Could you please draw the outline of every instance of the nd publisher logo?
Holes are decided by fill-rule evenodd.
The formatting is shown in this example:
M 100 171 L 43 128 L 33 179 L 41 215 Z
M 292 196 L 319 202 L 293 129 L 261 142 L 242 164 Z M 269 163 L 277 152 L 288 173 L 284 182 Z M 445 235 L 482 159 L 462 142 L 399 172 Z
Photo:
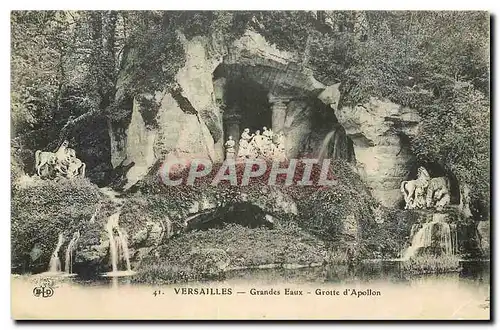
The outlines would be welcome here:
M 52 296 L 53 296 L 54 292 L 53 288 L 49 287 L 41 286 L 43 287 L 35 287 L 33 290 L 33 295 L 36 297 L 48 298 Z

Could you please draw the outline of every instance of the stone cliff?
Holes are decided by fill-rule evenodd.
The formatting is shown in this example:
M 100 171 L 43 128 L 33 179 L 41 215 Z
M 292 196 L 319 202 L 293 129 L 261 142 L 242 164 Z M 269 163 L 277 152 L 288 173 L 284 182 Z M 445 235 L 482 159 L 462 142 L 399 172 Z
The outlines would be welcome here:
M 248 31 L 240 38 L 228 46 L 217 38 L 195 37 L 189 40 L 182 36 L 186 59 L 185 63 L 176 76 L 175 88 L 170 92 L 158 91 L 147 96 L 155 105 L 134 100 L 128 125 L 112 124 L 110 129 L 111 151 L 112 166 L 134 164 L 126 175 L 125 189 L 129 188 L 146 175 L 155 163 L 164 161 L 168 157 L 176 156 L 208 158 L 217 163 L 224 159 L 223 143 L 229 135 L 235 136 L 236 142 L 245 126 L 255 130 L 265 126 L 284 133 L 287 157 L 313 155 L 318 157 L 342 158 L 353 163 L 372 192 L 373 196 L 385 206 L 397 207 L 401 200 L 399 189 L 400 182 L 406 179 L 414 159 L 409 149 L 409 140 L 416 130 L 420 119 L 415 111 L 390 102 L 375 99 L 353 107 L 338 107 L 340 96 L 339 85 L 325 86 L 313 78 L 311 70 L 303 66 L 297 54 L 279 50 L 255 32 Z M 125 90 L 120 90 L 120 83 L 116 97 L 123 97 Z M 145 120 L 147 114 L 154 119 Z
M 370 188 L 373 196 L 385 206 L 390 207 L 397 207 L 401 198 L 400 183 L 407 178 L 411 170 L 411 166 L 415 164 L 415 159 L 410 150 L 410 138 L 416 133 L 420 119 L 415 110 L 405 108 L 393 103 L 376 99 L 372 99 L 367 103 L 353 107 L 343 107 L 335 110 L 336 116 L 350 138 L 353 142 L 359 173 Z

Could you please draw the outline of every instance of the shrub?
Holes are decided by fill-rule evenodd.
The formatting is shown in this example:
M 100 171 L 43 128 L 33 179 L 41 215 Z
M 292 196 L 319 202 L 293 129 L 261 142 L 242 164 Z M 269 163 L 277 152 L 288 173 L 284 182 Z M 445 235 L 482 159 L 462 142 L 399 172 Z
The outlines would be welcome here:
M 362 232 L 364 245 L 364 256 L 371 258 L 382 258 L 386 259 L 399 257 L 401 250 L 409 243 L 410 235 L 412 225 L 419 222 L 425 222 L 423 218 L 427 217 L 427 213 L 414 210 L 403 210 L 381 207 L 381 216 L 380 223 L 372 223 L 368 224 L 364 227 Z
M 63 232 L 65 240 L 62 251 L 75 231 L 80 231 L 81 236 L 78 245 L 96 244 L 98 242 L 99 228 L 99 223 L 90 223 L 89 220 L 95 212 L 96 205 L 100 198 L 99 192 L 96 186 L 84 179 L 52 181 L 45 181 L 34 177 L 13 190 L 11 215 L 12 215 L 11 231 L 12 265 L 13 270 L 23 272 L 30 270 L 41 271 L 46 267 L 50 259 L 51 254 L 56 246 L 59 232 Z M 40 251 L 40 253 L 29 255 L 33 249 Z
M 361 238 L 359 235 L 361 229 L 367 225 L 364 224 L 373 222 L 373 216 L 371 208 L 375 203 L 373 199 L 366 189 L 358 175 L 351 170 L 349 164 L 343 161 L 333 161 L 331 170 L 337 179 L 337 184 L 312 191 L 299 191 L 302 187 L 293 187 L 296 191 L 295 196 L 299 212 L 299 223 L 301 227 L 306 229 L 323 239 L 327 241 L 336 242 L 342 245 L 347 241 L 352 241 Z

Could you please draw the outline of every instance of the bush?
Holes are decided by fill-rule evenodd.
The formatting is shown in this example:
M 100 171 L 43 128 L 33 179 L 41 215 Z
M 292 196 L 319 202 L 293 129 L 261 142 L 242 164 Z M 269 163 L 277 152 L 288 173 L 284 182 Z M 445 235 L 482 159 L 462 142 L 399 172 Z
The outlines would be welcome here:
M 182 221 L 184 220 L 184 212 L 179 212 L 179 208 L 175 200 L 170 199 L 163 195 L 154 194 L 145 196 L 140 195 L 128 198 L 121 211 L 120 216 L 120 226 L 126 228 L 129 235 L 146 227 L 148 222 L 149 223 L 155 222 L 156 223 L 162 224 L 162 228 L 166 228 L 171 224 L 174 233 L 180 231 L 183 227 Z M 163 238 L 167 238 L 166 234 Z
M 34 177 L 13 189 L 11 214 L 12 218 L 11 229 L 12 269 L 16 272 L 25 272 L 29 270 L 38 271 L 45 270 L 57 243 L 59 233 L 63 232 L 65 240 L 61 252 L 66 247 L 75 231 L 80 231 L 81 235 L 78 246 L 98 244 L 99 238 L 100 224 L 88 222 L 94 213 L 100 197 L 97 187 L 84 179 L 52 181 L 46 181 Z M 33 250 L 40 251 L 30 255 Z
M 371 209 L 375 202 L 366 189 L 358 175 L 351 170 L 349 164 L 343 161 L 333 161 L 331 170 L 337 179 L 337 184 L 332 186 L 324 187 L 311 191 L 305 190 L 301 190 L 302 187 L 294 187 L 296 193 L 294 194 L 299 212 L 299 223 L 301 227 L 306 229 L 322 239 L 342 245 L 349 241 L 357 241 L 360 237 L 361 229 L 366 226 L 366 223 L 372 223 L 374 218 L 373 213 Z
M 362 232 L 363 238 L 364 256 L 370 258 L 379 258 L 386 259 L 397 258 L 402 250 L 409 242 L 411 228 L 413 224 L 420 222 L 424 222 L 428 214 L 424 211 L 420 212 L 417 210 L 403 210 L 381 207 L 381 216 L 380 223 L 372 223 L 364 227 Z

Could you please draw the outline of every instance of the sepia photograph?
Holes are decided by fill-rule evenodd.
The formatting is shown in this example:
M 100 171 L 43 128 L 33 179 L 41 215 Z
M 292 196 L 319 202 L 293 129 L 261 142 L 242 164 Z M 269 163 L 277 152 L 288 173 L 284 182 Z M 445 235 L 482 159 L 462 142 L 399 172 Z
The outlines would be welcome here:
M 10 12 L 10 258 L 11 318 L 19 320 L 491 320 L 490 251 L 491 186 L 490 13 L 485 11 L 349 10 L 253 11 L 151 10 L 15 10 Z

